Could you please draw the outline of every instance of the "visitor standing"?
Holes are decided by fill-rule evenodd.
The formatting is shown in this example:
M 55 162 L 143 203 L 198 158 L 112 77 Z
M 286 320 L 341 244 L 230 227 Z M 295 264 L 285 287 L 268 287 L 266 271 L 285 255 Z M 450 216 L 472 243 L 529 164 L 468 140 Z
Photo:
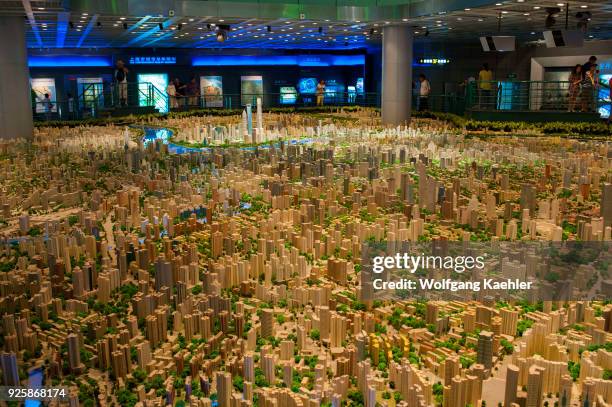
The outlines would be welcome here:
M 591 64 L 589 70 L 584 74 L 584 78 L 582 81 L 582 90 L 581 94 L 582 106 L 582 112 L 590 112 L 594 111 L 595 100 L 595 91 L 597 83 L 596 74 L 597 64 Z
M 127 106 L 128 90 L 128 83 L 127 79 L 128 69 L 126 68 L 123 60 L 118 60 L 116 64 L 116 68 L 114 76 L 115 81 L 117 86 L 120 104 L 122 106 Z
M 50 120 L 51 116 L 51 113 L 54 106 L 50 98 L 50 94 L 45 92 L 44 96 L 44 100 L 43 98 L 42 104 L 45 115 L 46 120 Z
M 582 65 L 577 64 L 572 70 L 569 76 L 569 90 L 568 111 L 573 112 L 575 108 L 576 104 L 576 100 L 580 92 L 580 85 L 582 81 Z
M 176 89 L 174 81 L 170 81 L 166 89 L 166 92 L 168 96 L 170 105 L 170 109 L 174 109 L 178 108 L 178 105 L 176 95 Z
M 424 74 L 420 74 L 419 77 L 420 86 L 419 91 L 419 111 L 424 111 L 429 110 L 429 98 L 431 91 L 431 87 L 429 82 Z
M 319 106 L 323 106 L 324 101 L 325 89 L 325 83 L 322 79 L 318 84 L 316 90 L 316 105 Z
M 174 81 L 177 104 L 177 107 L 180 107 L 186 105 L 185 96 L 185 91 L 186 85 L 182 84 L 179 78 L 175 78 Z
M 598 65 L 596 64 L 597 60 L 597 57 L 595 56 L 590 56 L 587 62 L 582 65 L 582 77 L 584 78 L 586 75 L 590 70 L 592 65 Z
M 493 103 L 492 96 L 492 92 L 493 88 L 492 84 L 493 78 L 493 74 L 489 67 L 488 63 L 483 63 L 482 68 L 479 72 L 478 78 L 479 100 L 479 106 L 483 109 L 487 107 Z
M 70 119 L 74 119 L 74 110 L 75 112 L 74 105 L 74 99 L 71 93 L 69 91 L 67 94 L 67 101 L 68 105 L 67 106 L 68 114 Z
M 186 93 L 188 97 L 188 105 L 191 106 L 197 106 L 198 104 L 198 88 L 196 78 L 194 75 L 188 84 L 187 83 L 186 89 Z

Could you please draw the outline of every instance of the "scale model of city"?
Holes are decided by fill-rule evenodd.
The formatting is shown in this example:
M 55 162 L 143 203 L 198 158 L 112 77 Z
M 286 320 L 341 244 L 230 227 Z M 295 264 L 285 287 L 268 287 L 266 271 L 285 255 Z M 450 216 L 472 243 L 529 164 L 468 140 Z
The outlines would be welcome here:
M 7 141 L 0 143 L 0 258 L 1 364 L 3 385 L 27 387 L 33 383 L 69 389 L 69 397 L 48 405 L 93 406 L 309 407 L 322 406 L 475 407 L 606 406 L 612 404 L 612 264 L 600 260 L 568 257 L 577 277 L 572 290 L 590 292 L 590 300 L 531 301 L 504 297 L 429 299 L 406 296 L 389 300 L 369 300 L 362 297 L 362 252 L 368 243 L 394 241 L 421 242 L 577 242 L 596 244 L 609 254 L 612 225 L 612 145 L 607 141 L 487 134 L 480 138 L 441 120 L 414 118 L 409 126 L 383 127 L 377 110 L 339 109 L 324 113 L 262 113 L 261 102 L 237 115 L 140 119 L 136 126 L 37 127 L 33 143 Z M 556 280 L 556 275 L 534 274 L 533 267 L 513 266 L 522 280 Z

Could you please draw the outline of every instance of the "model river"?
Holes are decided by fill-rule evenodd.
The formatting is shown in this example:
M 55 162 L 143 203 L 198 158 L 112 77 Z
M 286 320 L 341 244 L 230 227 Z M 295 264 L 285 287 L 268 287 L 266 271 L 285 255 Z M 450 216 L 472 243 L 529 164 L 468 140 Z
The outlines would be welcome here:
M 172 142 L 173 132 L 170 128 L 160 127 L 134 126 L 134 128 L 139 128 L 144 131 L 143 142 L 145 146 L 150 143 L 159 140 L 168 145 L 168 151 L 172 154 L 186 154 L 196 152 L 210 152 L 216 146 L 206 147 L 189 147 L 176 144 Z M 246 150 L 253 150 L 260 148 L 280 147 L 281 143 L 279 140 L 268 144 L 263 144 L 248 146 L 242 146 L 239 148 Z M 304 144 L 308 144 L 312 143 L 317 139 L 313 138 L 299 138 L 301 139 L 285 140 L 288 145 Z

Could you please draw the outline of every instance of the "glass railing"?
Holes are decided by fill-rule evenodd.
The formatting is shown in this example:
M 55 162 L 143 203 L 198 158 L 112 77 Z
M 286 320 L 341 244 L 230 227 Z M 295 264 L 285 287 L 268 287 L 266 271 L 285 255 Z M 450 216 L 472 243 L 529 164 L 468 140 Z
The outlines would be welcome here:
M 32 108 L 33 116 L 36 121 L 63 120 L 78 120 L 103 117 L 113 114 L 117 111 L 123 111 L 127 113 L 146 110 L 153 112 L 158 108 L 158 102 L 160 97 L 166 102 L 164 94 L 151 83 L 137 83 L 130 82 L 122 84 L 112 83 L 103 83 L 89 84 L 83 87 L 83 91 L 75 98 L 67 98 L 63 100 L 37 100 L 32 102 Z
M 380 105 L 380 96 L 375 93 L 339 93 L 327 94 L 321 98 L 314 94 L 288 94 L 275 93 L 253 94 L 200 95 L 186 96 L 171 96 L 152 85 L 140 83 L 129 83 L 125 85 L 112 84 L 104 86 L 103 90 L 95 97 L 90 96 L 85 104 L 79 99 L 74 100 L 50 101 L 40 101 L 33 105 L 34 117 L 36 121 L 77 120 L 103 117 L 118 109 L 127 113 L 131 112 L 130 108 L 150 108 L 154 111 L 164 113 L 168 111 L 181 111 L 199 109 L 244 109 L 246 104 L 251 104 L 255 110 L 258 98 L 262 98 L 262 105 L 265 109 L 274 108 L 294 108 L 324 106 L 353 106 L 376 107 Z
M 508 81 L 469 82 L 466 92 L 466 109 L 473 110 L 519 111 L 548 111 L 597 112 L 601 106 L 606 103 L 606 99 L 601 96 L 603 84 L 597 84 L 593 86 L 582 84 L 573 85 L 568 81 Z

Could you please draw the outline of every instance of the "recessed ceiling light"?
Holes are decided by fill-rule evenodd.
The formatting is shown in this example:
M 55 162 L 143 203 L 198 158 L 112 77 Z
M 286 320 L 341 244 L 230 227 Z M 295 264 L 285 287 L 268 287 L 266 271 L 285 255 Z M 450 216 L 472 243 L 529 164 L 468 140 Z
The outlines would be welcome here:
M 588 5 L 582 5 L 579 7 L 584 8 L 588 8 Z
M 462 21 L 462 18 L 460 17 L 457 18 L 458 21 Z
M 533 9 L 537 10 L 541 8 L 540 6 L 534 6 Z
M 354 21 L 357 23 L 358 23 L 362 22 L 359 20 Z
M 77 28 L 82 28 L 82 25 L 77 25 Z
M 479 23 L 480 22 L 485 21 L 481 18 L 478 18 Z
M 115 23 L 115 24 L 112 25 L 115 27 L 117 27 L 119 25 Z
M 531 15 L 528 13 L 523 13 L 523 15 L 527 16 Z
M 463 10 L 468 11 L 472 10 L 470 9 L 472 8 L 466 8 Z
M 38 7 L 38 10 L 42 11 L 46 9 L 43 7 Z
M 503 3 L 497 3 L 494 5 L 499 6 L 503 5 L 501 4 Z
M 123 17 L 120 17 L 120 20 L 124 20 L 127 18 Z
M 425 26 L 420 27 L 423 29 L 424 29 L 428 28 Z
M 81 14 L 84 16 L 87 16 L 89 14 L 85 12 Z
M 589 38 L 594 38 L 594 36 L 593 35 L 589 35 Z
M 224 22 L 225 20 L 224 19 L 220 19 L 219 22 Z
M 537 34 L 536 33 L 532 31 L 530 34 L 533 35 Z
M 507 11 L 502 11 L 503 14 L 507 14 L 509 12 Z
M 402 21 L 406 22 L 409 20 L 407 18 L 403 18 Z
M 414 34 L 419 34 L 419 31 L 415 31 Z
M 189 21 L 192 22 L 194 21 L 194 18 L 190 18 Z
M 557 3 L 557 6 L 562 7 L 566 4 L 563 3 Z

